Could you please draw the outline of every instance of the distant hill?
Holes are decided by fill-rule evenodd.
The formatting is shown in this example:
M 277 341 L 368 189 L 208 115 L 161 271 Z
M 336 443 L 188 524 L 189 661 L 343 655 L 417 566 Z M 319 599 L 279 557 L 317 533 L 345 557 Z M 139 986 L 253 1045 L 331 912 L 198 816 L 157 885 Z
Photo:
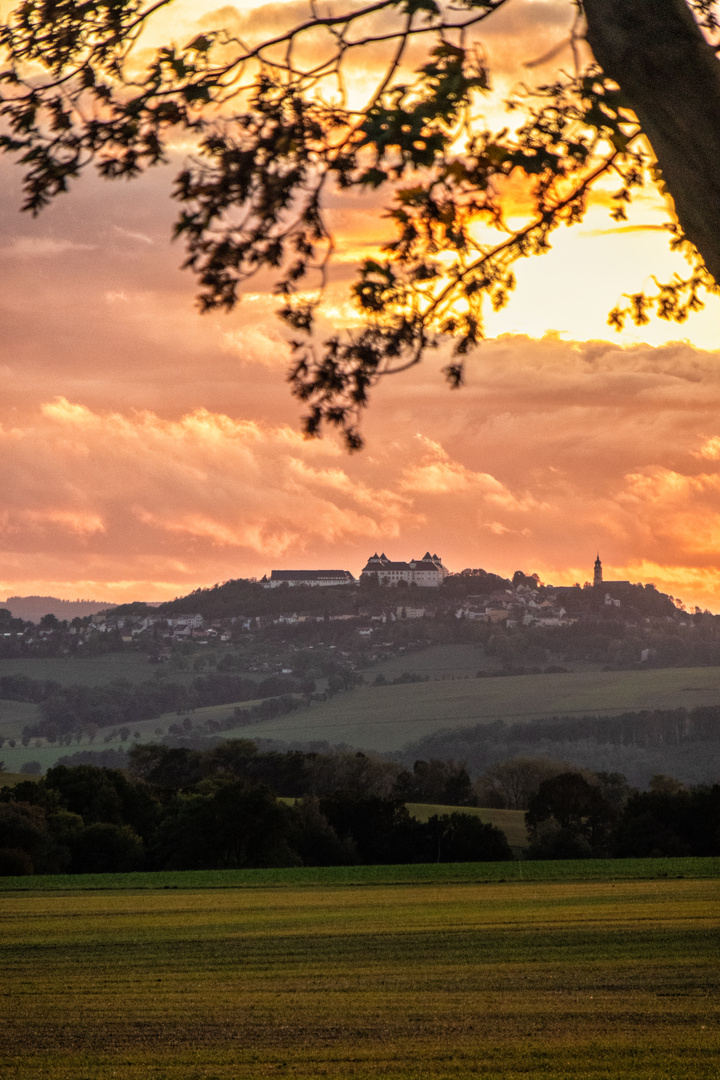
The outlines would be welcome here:
M 460 574 L 448 576 L 441 588 L 417 587 L 391 589 L 371 582 L 361 582 L 360 587 L 353 585 L 339 585 L 320 587 L 282 585 L 268 590 L 258 581 L 239 578 L 205 588 L 199 588 L 187 595 L 158 605 L 157 610 L 161 615 L 199 614 L 208 620 L 229 618 L 238 616 L 253 617 L 278 615 L 289 611 L 319 615 L 357 615 L 362 611 L 380 612 L 389 607 L 411 602 L 422 604 L 454 603 L 454 598 L 469 593 L 488 594 L 497 589 L 511 588 L 511 581 L 481 570 L 465 570 Z
M 373 590 L 362 591 L 355 586 L 295 587 L 282 586 L 274 589 L 266 589 L 259 583 L 245 579 L 234 579 L 212 587 L 197 589 L 188 595 L 162 604 L 156 609 L 161 615 L 198 614 L 209 620 L 229 618 L 237 616 L 254 617 L 268 615 L 278 615 L 289 610 L 313 613 L 320 615 L 327 613 L 338 614 L 356 614 L 360 604 Z M 387 604 L 388 592 L 384 589 L 383 598 Z
M 0 606 L 9 609 L 14 618 L 19 618 L 37 623 L 45 614 L 52 614 L 62 620 L 82 617 L 106 610 L 114 606 L 111 601 L 76 600 L 72 601 L 64 600 L 49 596 L 11 596 L 4 603 L 0 601 Z

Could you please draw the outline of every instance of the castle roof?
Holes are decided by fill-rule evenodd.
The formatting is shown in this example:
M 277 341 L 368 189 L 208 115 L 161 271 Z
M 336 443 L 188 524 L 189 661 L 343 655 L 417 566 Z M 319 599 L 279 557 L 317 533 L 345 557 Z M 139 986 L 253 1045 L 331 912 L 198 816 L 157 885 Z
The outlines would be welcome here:
M 380 555 L 375 554 L 369 558 L 362 572 L 380 574 L 386 572 L 410 572 L 414 570 L 427 571 L 446 571 L 440 559 L 436 554 L 432 555 L 428 552 L 420 559 L 413 559 L 409 561 L 391 561 L 384 552 Z
M 319 580 L 344 578 L 349 581 L 355 580 L 349 570 L 274 570 L 271 573 L 271 580 L 278 581 Z

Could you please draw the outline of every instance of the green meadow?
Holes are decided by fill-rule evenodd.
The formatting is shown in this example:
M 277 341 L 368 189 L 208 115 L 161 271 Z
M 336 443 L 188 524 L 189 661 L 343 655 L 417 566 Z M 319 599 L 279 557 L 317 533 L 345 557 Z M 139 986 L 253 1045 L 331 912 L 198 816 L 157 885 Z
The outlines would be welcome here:
M 195 875 L 132 875 L 123 889 L 75 878 L 75 887 L 47 888 L 52 879 L 24 879 L 24 891 L 5 889 L 0 907 L 3 1023 L 0 1027 L 0 1077 L 15 1080 L 240 1080 L 280 1076 L 447 1080 L 467 1077 L 620 1080 L 715 1080 L 720 1049 L 719 947 L 720 943 L 720 860 L 663 860 L 669 868 L 643 880 L 627 876 L 633 867 L 615 864 L 616 877 L 562 879 L 564 864 L 536 864 L 537 879 L 507 879 L 521 864 L 497 865 L 507 880 L 481 880 L 489 866 L 347 868 L 353 879 L 342 881 L 337 870 L 234 872 L 221 888 Z M 256 876 L 275 873 L 274 883 Z
M 158 668 L 148 663 L 147 655 L 143 653 L 118 652 L 87 659 L 64 657 L 0 659 L 0 676 L 13 675 L 23 675 L 36 680 L 53 680 L 63 685 L 83 685 L 92 686 L 103 685 L 118 679 L 124 679 L 133 683 L 139 683 L 151 678 Z M 182 673 L 172 672 L 173 680 L 183 681 Z
M 27 774 L 4 771 L 0 773 L 0 788 L 5 787 L 13 788 L 19 783 L 27 781 L 39 781 L 40 775 L 31 775 Z
M 625 711 L 716 704 L 720 698 L 720 668 L 681 668 L 641 671 L 578 672 L 486 678 L 448 677 L 424 683 L 361 687 L 305 709 L 247 728 L 247 736 L 288 740 L 325 740 L 380 752 L 398 751 L 408 743 L 443 729 L 472 726 L 502 720 L 510 724 L 552 716 L 609 715 Z
M 494 808 L 462 807 L 434 804 L 406 803 L 407 809 L 412 817 L 424 823 L 431 817 L 435 815 L 447 815 L 459 812 L 479 817 L 483 823 L 492 825 L 504 832 L 511 847 L 518 849 L 525 847 L 528 843 L 527 831 L 525 823 L 525 812 L 521 810 L 511 810 Z
M 28 893 L 43 892 L 191 889 L 243 889 L 330 886 L 437 885 L 519 882 L 613 882 L 679 879 L 720 879 L 720 857 L 670 857 L 655 858 L 564 860 L 522 862 L 448 863 L 281 868 L 228 869 L 185 871 L 163 871 L 9 877 L 0 878 L 0 895 L 17 891 Z
M 36 723 L 39 715 L 37 704 L 0 699 L 0 733 L 7 739 L 14 738 L 19 740 L 26 725 Z
M 591 671 L 485 678 L 469 677 L 469 667 L 474 665 L 469 646 L 438 646 L 385 663 L 390 677 L 395 669 L 421 671 L 427 653 L 427 672 L 434 672 L 432 681 L 380 686 L 365 686 L 277 718 L 233 730 L 230 735 L 304 742 L 323 741 L 384 753 L 400 750 L 407 744 L 444 729 L 469 727 L 501 720 L 508 724 L 555 716 L 610 715 L 626 711 L 677 708 L 716 704 L 720 698 L 720 667 L 681 668 L 641 671 Z M 56 678 L 62 682 L 104 683 L 121 676 L 138 681 L 152 677 L 154 670 L 136 656 L 119 654 L 114 657 L 89 660 L 0 661 L 0 675 L 21 671 L 36 678 Z M 47 769 L 59 758 L 80 749 L 101 749 L 105 746 L 101 732 L 91 747 L 87 740 L 65 746 L 4 746 L 0 754 L 8 769 L 18 770 L 26 760 L 36 759 Z M 0 700 L 0 735 L 17 739 L 24 725 L 37 719 L 37 706 Z M 180 718 L 175 712 L 130 725 L 131 737 L 137 730 L 141 743 L 157 739 L 156 728 L 164 731 Z M 197 708 L 190 718 L 197 727 L 209 720 L 223 720 L 232 714 L 233 704 Z M 168 670 L 163 676 L 172 680 L 189 677 Z M 374 667 L 366 677 L 373 678 Z
M 492 659 L 486 658 L 483 649 L 476 644 L 450 643 L 441 645 L 433 645 L 420 649 L 411 649 L 388 660 L 383 660 L 372 666 L 372 674 L 381 673 L 389 681 L 406 673 L 428 676 L 433 679 L 474 678 L 479 670 L 484 670 L 494 663 Z

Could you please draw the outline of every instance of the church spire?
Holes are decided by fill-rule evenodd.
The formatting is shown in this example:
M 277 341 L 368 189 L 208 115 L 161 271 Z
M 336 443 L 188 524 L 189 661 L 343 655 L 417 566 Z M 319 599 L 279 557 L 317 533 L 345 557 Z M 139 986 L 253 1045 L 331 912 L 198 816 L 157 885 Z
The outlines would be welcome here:
M 599 554 L 598 554 L 594 566 L 594 573 L 593 584 L 595 588 L 601 587 L 603 583 L 602 570 L 602 566 Z

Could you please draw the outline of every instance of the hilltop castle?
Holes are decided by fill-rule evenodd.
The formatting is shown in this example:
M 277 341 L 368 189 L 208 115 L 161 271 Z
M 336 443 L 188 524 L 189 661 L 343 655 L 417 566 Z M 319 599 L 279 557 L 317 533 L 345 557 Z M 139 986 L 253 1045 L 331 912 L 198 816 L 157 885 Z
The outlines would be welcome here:
M 401 582 L 426 587 L 435 587 L 440 586 L 449 573 L 438 555 L 427 552 L 422 559 L 399 562 L 389 560 L 385 554 L 375 554 L 369 558 L 360 575 L 360 581 L 371 581 L 384 586 L 394 586 Z

